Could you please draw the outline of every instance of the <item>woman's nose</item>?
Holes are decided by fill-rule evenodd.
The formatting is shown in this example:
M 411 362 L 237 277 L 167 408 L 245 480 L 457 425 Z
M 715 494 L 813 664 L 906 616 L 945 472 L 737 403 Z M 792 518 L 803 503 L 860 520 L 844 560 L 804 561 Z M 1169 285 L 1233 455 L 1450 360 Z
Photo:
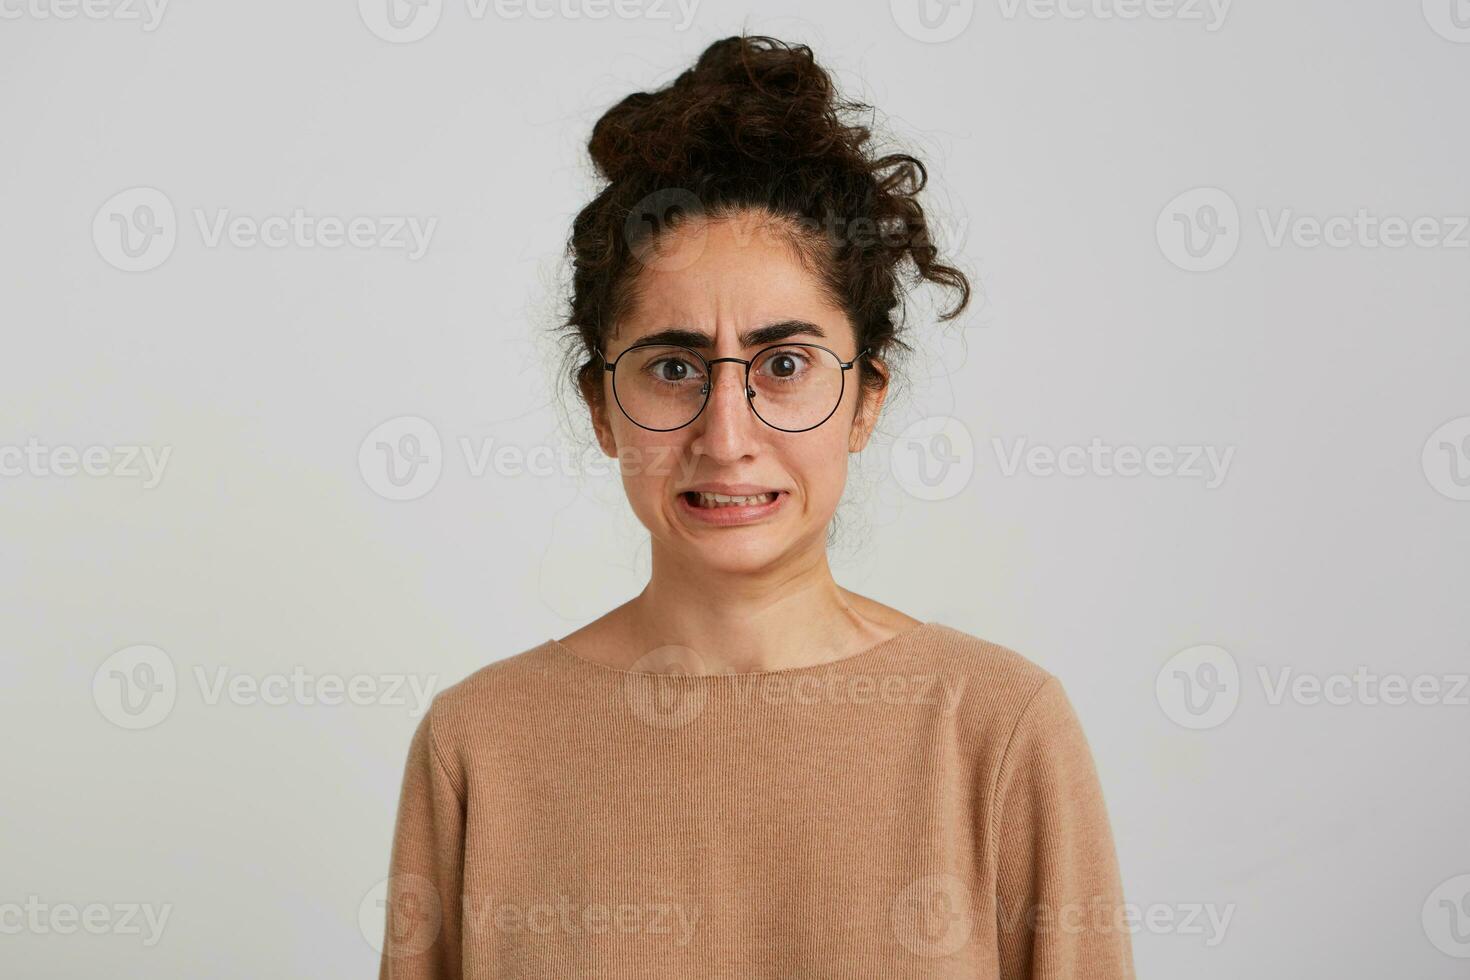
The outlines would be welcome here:
M 745 365 L 730 360 L 710 366 L 710 392 L 703 412 L 706 428 L 724 428 L 732 423 L 738 426 L 745 425 L 754 420 L 754 415 L 749 404 Z M 727 369 L 721 374 L 721 367 Z

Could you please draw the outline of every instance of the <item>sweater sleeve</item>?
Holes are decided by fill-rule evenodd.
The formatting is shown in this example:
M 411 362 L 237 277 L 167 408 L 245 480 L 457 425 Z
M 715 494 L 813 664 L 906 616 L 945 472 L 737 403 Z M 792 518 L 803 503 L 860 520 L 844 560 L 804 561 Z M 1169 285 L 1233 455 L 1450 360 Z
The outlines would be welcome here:
M 1073 709 L 1058 680 L 1050 676 L 1036 690 L 1013 731 L 1003 756 L 993 798 L 991 852 L 996 873 L 996 908 L 1001 980 L 1132 980 L 1134 973 L 1130 935 L 1124 913 L 1120 874 L 1103 797 L 1092 756 Z
M 435 741 L 432 704 L 410 740 L 391 850 L 387 895 L 387 917 L 378 980 L 461 980 L 461 900 L 465 811 L 461 781 L 452 778 Z

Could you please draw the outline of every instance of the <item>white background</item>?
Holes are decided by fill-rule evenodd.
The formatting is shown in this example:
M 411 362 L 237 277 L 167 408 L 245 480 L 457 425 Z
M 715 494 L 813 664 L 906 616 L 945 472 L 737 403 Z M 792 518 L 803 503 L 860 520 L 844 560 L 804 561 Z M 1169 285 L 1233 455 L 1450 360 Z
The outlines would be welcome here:
M 412 678 L 439 687 L 596 617 L 643 587 L 648 547 L 614 477 L 555 463 L 547 475 L 472 470 L 462 448 L 549 447 L 595 461 L 576 401 L 558 384 L 556 346 L 569 220 L 596 189 L 582 147 L 598 114 L 625 94 L 667 82 L 714 39 L 744 30 L 809 43 L 848 93 L 877 105 L 885 130 L 931 165 L 934 222 L 984 293 L 957 327 L 934 324 L 931 298 L 917 297 L 899 387 L 875 444 L 854 464 L 832 558 L 841 585 L 1013 648 L 1062 677 L 1100 766 L 1130 902 L 1183 917 L 1192 905 L 1232 911 L 1228 929 L 1144 928 L 1133 938 L 1141 977 L 1460 977 L 1470 968 L 1469 905 L 1454 941 L 1440 885 L 1470 871 L 1470 705 L 1270 700 L 1279 673 L 1429 676 L 1447 692 L 1470 667 L 1470 442 L 1470 233 L 1455 224 L 1470 212 L 1470 26 L 1465 0 L 1304 0 L 1144 8 L 1074 0 L 1064 18 L 1040 3 L 960 2 L 927 32 L 909 2 L 704 3 L 686 26 L 670 1 L 599 19 L 575 4 L 541 18 L 446 0 L 419 41 L 385 40 L 384 3 L 199 3 L 85 13 L 49 0 L 0 0 L 0 451 L 0 664 L 0 904 L 169 906 L 163 936 L 5 928 L 0 949 L 8 977 L 373 976 L 378 956 L 358 919 L 385 871 L 413 704 L 209 701 L 204 677 Z M 425 254 L 398 248 L 210 244 L 198 221 L 289 214 L 436 220 Z M 1233 451 L 1219 486 L 1205 476 L 1007 471 L 1003 453 L 1024 444 L 1059 449 L 1105 445 Z M 372 430 L 422 417 L 442 439 L 438 484 L 413 500 L 389 501 L 358 451 Z M 158 648 L 175 670 L 172 710 L 137 731 L 120 725 L 108 658 L 137 644 Z M 139 186 L 158 190 L 175 211 L 173 250 L 125 272 L 109 201 Z M 1379 220 L 1435 218 L 1441 242 L 1390 247 L 1354 230 L 1343 247 L 1271 239 L 1278 222 L 1359 214 Z M 1220 695 L 1235 711 L 1194 729 L 1170 659 L 1201 644 L 1219 647 L 1239 673 Z M 26 445 L 169 453 L 161 479 L 16 460 Z M 1197 272 L 1171 229 L 1205 228 L 1222 230 Z M 931 494 L 913 468 L 926 454 L 957 477 Z

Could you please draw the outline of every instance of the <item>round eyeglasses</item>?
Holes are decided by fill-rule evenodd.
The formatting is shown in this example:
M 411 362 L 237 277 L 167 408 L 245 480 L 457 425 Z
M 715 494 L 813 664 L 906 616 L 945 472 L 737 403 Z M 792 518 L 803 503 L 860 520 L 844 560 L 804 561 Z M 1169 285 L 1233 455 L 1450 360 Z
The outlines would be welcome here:
M 755 415 L 767 425 L 784 432 L 803 432 L 820 426 L 836 412 L 844 393 L 846 373 L 870 350 L 866 348 L 847 363 L 827 347 L 808 343 L 783 343 L 760 349 L 748 360 L 732 357 L 708 359 L 689 347 L 665 344 L 635 345 L 625 350 L 610 364 L 600 350 L 596 351 L 611 375 L 614 398 L 626 417 L 637 426 L 654 431 L 670 431 L 690 425 L 706 407 L 713 384 L 713 366 L 722 362 L 734 362 L 745 367 L 745 396 Z

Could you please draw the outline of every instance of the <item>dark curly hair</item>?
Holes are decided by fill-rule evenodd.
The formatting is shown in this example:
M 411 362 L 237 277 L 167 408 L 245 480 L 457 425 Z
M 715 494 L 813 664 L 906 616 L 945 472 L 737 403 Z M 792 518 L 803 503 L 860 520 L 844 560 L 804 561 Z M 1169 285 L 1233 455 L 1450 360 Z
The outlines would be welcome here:
M 872 111 L 870 106 L 842 98 L 809 47 L 762 36 L 737 35 L 710 43 L 694 65 L 661 90 L 631 94 L 606 111 L 594 126 L 587 149 L 606 186 L 575 218 L 568 247 L 572 263 L 572 293 L 564 326 L 571 379 L 589 405 L 601 405 L 603 369 L 597 354 L 633 306 L 647 240 L 697 213 L 713 220 L 751 210 L 775 216 L 835 304 L 847 313 L 866 365 L 893 347 L 909 348 L 897 335 L 903 267 L 916 285 L 926 281 L 958 290 L 958 301 L 939 318 L 952 320 L 969 304 L 971 287 L 964 273 L 940 261 L 917 196 L 929 179 L 922 161 L 905 153 L 870 156 L 870 128 L 851 118 Z M 881 388 L 887 380 L 874 370 L 859 370 L 862 385 Z

